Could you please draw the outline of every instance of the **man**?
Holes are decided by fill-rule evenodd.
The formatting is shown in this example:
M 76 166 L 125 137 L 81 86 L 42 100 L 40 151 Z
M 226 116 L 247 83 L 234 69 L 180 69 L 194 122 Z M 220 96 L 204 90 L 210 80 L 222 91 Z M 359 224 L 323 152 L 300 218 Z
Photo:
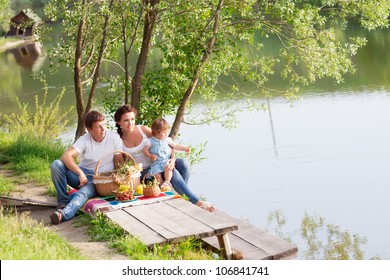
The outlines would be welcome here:
M 55 160 L 51 165 L 51 175 L 53 183 L 57 191 L 57 195 L 58 205 L 57 210 L 50 215 L 51 223 L 58 224 L 74 217 L 78 210 L 85 204 L 88 199 L 97 195 L 96 189 L 93 180 L 94 171 L 97 164 L 100 160 L 99 171 L 101 173 L 113 170 L 119 163 L 123 162 L 123 158 L 121 153 L 114 153 L 118 150 L 122 150 L 122 141 L 118 134 L 106 129 L 106 121 L 104 115 L 96 111 L 91 111 L 86 114 L 84 118 L 84 124 L 88 132 L 82 136 L 71 146 L 65 151 L 59 160 Z M 70 198 L 67 189 L 67 185 L 79 190 Z M 76 158 L 80 155 L 80 161 L 78 165 L 76 163 Z

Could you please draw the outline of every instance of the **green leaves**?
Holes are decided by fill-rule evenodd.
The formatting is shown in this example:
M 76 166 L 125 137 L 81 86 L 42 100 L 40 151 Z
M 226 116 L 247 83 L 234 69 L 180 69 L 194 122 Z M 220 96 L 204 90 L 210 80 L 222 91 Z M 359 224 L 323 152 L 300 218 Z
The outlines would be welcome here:
M 365 38 L 357 38 L 340 35 L 350 22 L 358 23 L 366 29 L 387 28 L 390 9 L 390 0 L 374 0 L 370 1 L 354 0 L 276 0 L 270 1 L 236 0 L 186 1 L 168 0 L 153 6 L 157 13 L 157 19 L 153 31 L 149 58 L 143 75 L 139 120 L 146 124 L 158 116 L 177 114 L 180 123 L 191 118 L 188 113 L 194 99 L 200 98 L 206 103 L 210 103 L 209 122 L 217 115 L 233 115 L 234 106 L 229 113 L 217 103 L 220 98 L 242 98 L 242 94 L 262 97 L 282 93 L 293 99 L 299 87 L 308 85 L 324 78 L 331 78 L 340 84 L 346 74 L 356 71 L 351 59 L 366 42 Z M 124 100 L 116 95 L 129 91 L 130 70 L 137 68 L 138 50 L 144 38 L 140 30 L 144 23 L 145 7 L 140 5 L 139 1 L 125 1 L 108 10 L 107 3 L 93 1 L 75 2 L 64 0 L 54 0 L 47 5 L 47 14 L 53 17 L 61 13 L 66 37 L 52 54 L 68 66 L 72 66 L 77 32 L 80 21 L 84 22 L 83 54 L 81 63 L 86 81 L 94 69 L 98 44 L 102 33 L 103 15 L 110 13 L 108 41 L 103 60 L 122 67 L 116 77 L 111 78 L 111 88 L 106 91 L 110 101 L 106 103 L 113 107 Z M 263 46 L 271 43 L 278 46 L 268 53 L 263 50 Z M 108 67 L 105 61 L 102 67 Z

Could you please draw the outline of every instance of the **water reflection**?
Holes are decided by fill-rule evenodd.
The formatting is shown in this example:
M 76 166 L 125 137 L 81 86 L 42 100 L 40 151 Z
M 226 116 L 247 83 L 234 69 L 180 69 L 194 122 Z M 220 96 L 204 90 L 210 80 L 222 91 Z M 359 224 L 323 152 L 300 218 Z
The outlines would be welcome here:
M 273 120 L 271 106 L 269 98 L 267 98 L 267 106 L 270 124 L 272 139 L 274 150 L 274 154 L 276 158 L 278 155 L 278 151 L 276 141 L 275 129 L 274 128 Z
M 42 47 L 39 43 L 28 41 L 27 42 L 14 48 L 8 50 L 0 56 L 0 96 L 16 97 L 23 87 L 23 69 L 34 72 L 39 71 L 44 61 L 44 56 L 42 51 Z
M 300 234 L 304 242 L 305 246 L 304 248 L 298 248 L 298 250 L 304 254 L 306 260 L 360 260 L 364 259 L 364 253 L 361 247 L 367 243 L 367 239 L 356 234 L 351 234 L 348 230 L 343 230 L 337 225 L 326 223 L 324 217 L 310 216 L 306 212 L 301 222 Z M 279 209 L 269 213 L 267 220 L 268 220 L 268 228 L 271 224 L 274 228 L 274 233 L 283 239 L 289 242 L 294 242 L 288 234 L 284 233 L 283 228 L 286 224 L 286 219 L 282 211 Z M 376 256 L 371 259 L 380 259 Z
M 34 72 L 38 71 L 41 67 L 44 61 L 44 56 L 42 50 L 42 45 L 36 42 L 30 42 L 11 49 L 7 51 L 10 53 L 14 56 L 16 63 L 23 67 L 23 68 L 28 69 Z
M 0 56 L 0 96 L 16 97 L 18 95 L 16 94 L 22 87 L 22 69 L 19 67 L 15 67 L 15 63 L 11 63 L 14 59 L 11 53 L 7 53 Z

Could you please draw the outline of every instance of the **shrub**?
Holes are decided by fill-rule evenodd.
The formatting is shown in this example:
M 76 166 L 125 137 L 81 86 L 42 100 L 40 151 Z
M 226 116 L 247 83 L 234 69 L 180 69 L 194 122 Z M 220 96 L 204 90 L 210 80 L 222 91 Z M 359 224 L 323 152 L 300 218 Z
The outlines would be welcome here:
M 64 113 L 60 114 L 59 110 L 60 108 L 60 102 L 65 92 L 65 88 L 50 104 L 46 104 L 48 89 L 47 85 L 44 81 L 45 85 L 45 94 L 44 92 L 42 103 L 40 104 L 38 96 L 35 96 L 35 112 L 30 113 L 28 109 L 28 103 L 22 104 L 17 97 L 17 102 L 20 112 L 3 116 L 4 124 L 8 131 L 20 135 L 34 136 L 37 138 L 45 140 L 57 139 L 65 129 L 69 121 L 66 118 L 73 107 L 71 107 Z

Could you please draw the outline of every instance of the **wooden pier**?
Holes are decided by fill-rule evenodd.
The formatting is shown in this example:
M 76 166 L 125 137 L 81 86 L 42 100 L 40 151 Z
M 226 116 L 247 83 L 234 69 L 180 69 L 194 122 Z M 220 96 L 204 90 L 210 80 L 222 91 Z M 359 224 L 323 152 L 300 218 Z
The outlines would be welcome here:
M 156 203 L 129 207 L 105 213 L 107 217 L 120 226 L 131 235 L 140 240 L 148 246 L 155 244 L 163 244 L 169 242 L 177 242 L 184 238 L 193 237 L 202 239 L 206 245 L 215 251 L 221 252 L 223 257 L 227 259 L 260 260 L 268 260 L 291 259 L 296 257 L 297 250 L 297 246 L 274 236 L 256 227 L 243 219 L 236 219 L 223 212 L 217 210 L 211 213 L 204 210 L 183 199 L 174 199 Z

